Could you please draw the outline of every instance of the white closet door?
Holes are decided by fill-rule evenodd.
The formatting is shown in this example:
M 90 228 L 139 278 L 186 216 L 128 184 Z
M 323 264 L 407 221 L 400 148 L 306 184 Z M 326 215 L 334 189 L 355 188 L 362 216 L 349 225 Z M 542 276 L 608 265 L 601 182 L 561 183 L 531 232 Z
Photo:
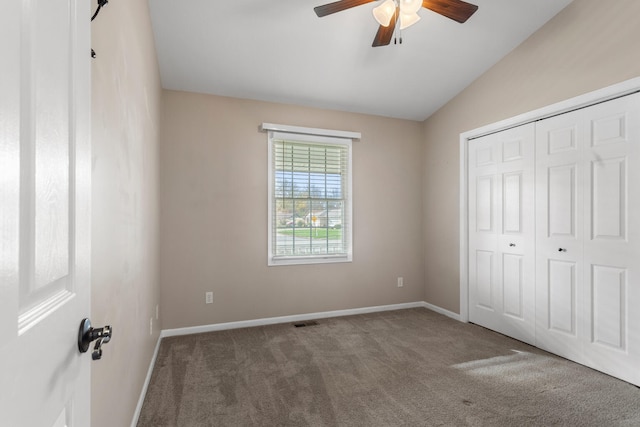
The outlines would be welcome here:
M 533 187 L 534 137 L 534 124 L 529 124 L 476 139 L 469 144 L 469 310 L 470 321 L 526 342 L 534 344 L 535 332 L 534 231 L 534 191 Z
M 585 147 L 585 171 L 586 175 L 585 214 L 584 275 L 587 289 L 584 308 L 587 313 L 584 317 L 588 348 L 585 354 L 591 366 L 640 386 L 640 261 L 640 93 L 590 107 L 587 125 L 587 143 Z
M 585 179 L 582 158 L 582 145 L 585 138 L 584 109 L 539 121 L 536 128 L 536 277 L 537 283 L 536 346 L 573 360 L 581 359 L 581 346 L 579 337 L 584 335 L 580 309 L 584 302 L 577 299 L 584 297 L 583 258 L 583 220 L 582 207 L 584 203 L 583 191 Z
M 635 94 L 539 122 L 536 129 L 537 219 L 537 346 L 636 384 L 640 384 L 640 290 L 640 172 L 640 94 Z

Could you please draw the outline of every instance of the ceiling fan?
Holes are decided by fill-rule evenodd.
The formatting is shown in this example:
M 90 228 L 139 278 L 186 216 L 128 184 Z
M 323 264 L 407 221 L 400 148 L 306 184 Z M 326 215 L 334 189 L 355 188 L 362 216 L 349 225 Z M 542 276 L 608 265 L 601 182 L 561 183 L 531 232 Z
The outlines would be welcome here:
M 386 0 L 381 4 L 373 9 L 374 16 L 380 25 L 372 45 L 373 47 L 386 46 L 390 43 L 398 21 L 400 21 L 400 30 L 404 29 L 421 19 L 416 13 L 422 7 L 429 9 L 437 13 L 460 23 L 466 22 L 477 10 L 478 6 L 459 0 Z M 321 17 L 372 2 L 377 0 L 340 0 L 335 2 L 315 7 L 314 10 L 317 16 Z

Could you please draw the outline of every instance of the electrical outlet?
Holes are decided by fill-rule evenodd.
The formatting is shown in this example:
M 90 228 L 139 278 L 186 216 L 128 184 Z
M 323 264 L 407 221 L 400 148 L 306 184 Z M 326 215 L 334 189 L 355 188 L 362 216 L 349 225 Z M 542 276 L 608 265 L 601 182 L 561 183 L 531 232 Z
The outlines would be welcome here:
M 397 287 L 403 287 L 404 283 L 403 282 L 403 277 L 398 277 L 397 280 Z
M 205 296 L 205 300 L 206 304 L 212 304 L 213 302 L 213 292 L 206 292 Z
M 153 333 L 153 318 L 150 318 L 149 331 L 151 336 Z

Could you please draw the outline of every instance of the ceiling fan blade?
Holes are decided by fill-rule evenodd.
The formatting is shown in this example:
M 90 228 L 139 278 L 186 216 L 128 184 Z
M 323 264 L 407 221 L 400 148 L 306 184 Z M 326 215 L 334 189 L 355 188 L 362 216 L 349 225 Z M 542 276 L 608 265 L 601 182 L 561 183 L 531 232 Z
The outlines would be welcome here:
M 396 19 L 392 19 L 387 27 L 380 25 L 377 32 L 371 47 L 377 47 L 389 45 L 394 32 L 398 17 L 399 17 L 399 8 L 396 8 Z
M 358 6 L 372 2 L 377 0 L 340 0 L 335 2 L 315 7 L 314 10 L 317 16 L 321 17 L 338 12 Z
M 444 16 L 460 23 L 464 23 L 472 15 L 477 11 L 478 6 L 459 0 L 423 0 L 422 6 Z

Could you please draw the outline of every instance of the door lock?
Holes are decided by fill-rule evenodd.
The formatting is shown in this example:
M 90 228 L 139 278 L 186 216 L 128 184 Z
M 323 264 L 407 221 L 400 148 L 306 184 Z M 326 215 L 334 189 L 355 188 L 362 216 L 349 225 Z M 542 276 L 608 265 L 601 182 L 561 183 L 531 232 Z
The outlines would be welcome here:
M 112 329 L 110 325 L 99 328 L 93 328 L 89 319 L 85 318 L 81 322 L 78 335 L 78 348 L 81 353 L 85 353 L 89 348 L 91 342 L 96 341 L 92 354 L 92 359 L 97 360 L 101 359 L 102 353 L 102 344 L 105 344 L 109 342 L 112 336 Z

